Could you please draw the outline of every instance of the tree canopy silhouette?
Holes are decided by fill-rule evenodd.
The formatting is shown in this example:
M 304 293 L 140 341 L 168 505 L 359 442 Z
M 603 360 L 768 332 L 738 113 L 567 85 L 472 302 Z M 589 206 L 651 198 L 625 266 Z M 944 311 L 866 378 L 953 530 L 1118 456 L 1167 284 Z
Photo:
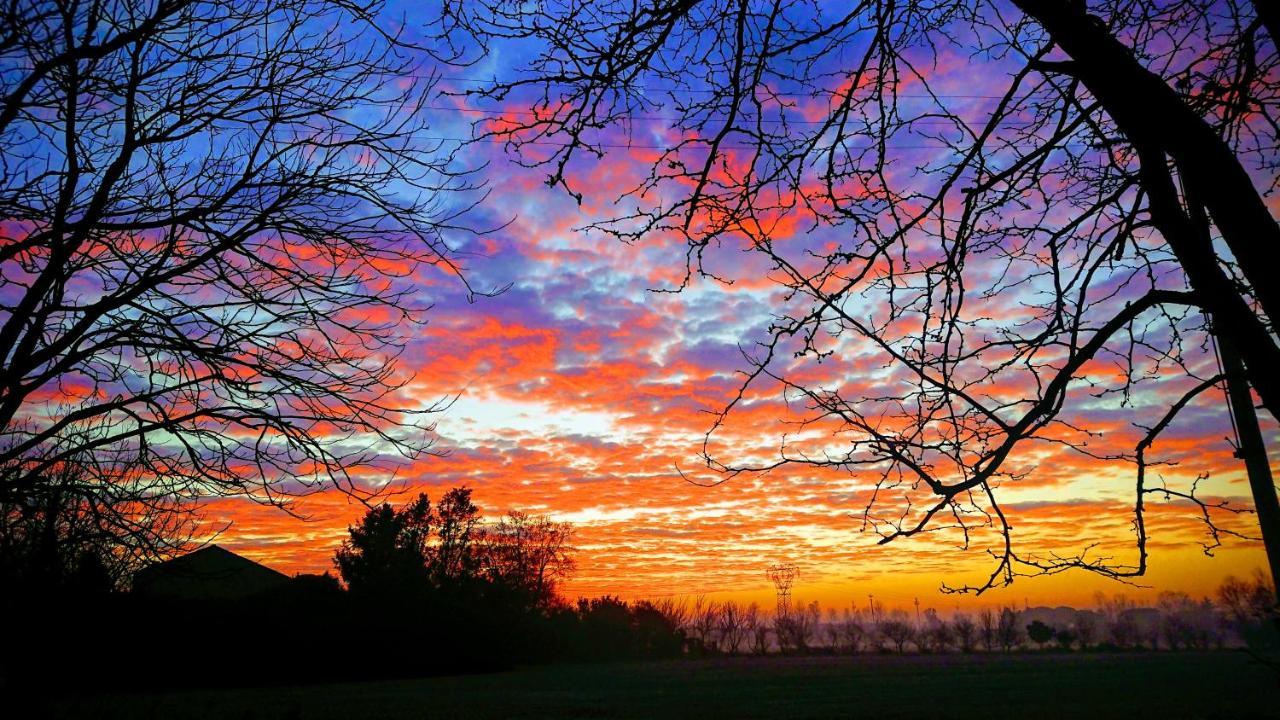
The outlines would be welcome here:
M 434 518 L 428 495 L 422 494 L 399 510 L 386 503 L 370 509 L 357 524 L 349 528 L 349 537 L 335 553 L 335 563 L 343 580 L 352 592 L 386 595 L 394 592 L 411 593 L 424 587 L 429 578 L 428 568 L 431 551 L 429 546 Z
M 102 591 L 127 587 L 132 576 L 157 549 L 157 541 L 174 542 L 186 537 L 191 527 L 188 514 L 175 499 L 151 496 L 140 484 L 123 483 L 99 484 L 94 479 L 115 469 L 101 467 L 101 461 L 89 453 L 82 453 L 62 462 L 42 478 L 39 491 L 0 502 L 0 578 L 16 590 L 36 593 Z
M 518 511 L 511 511 L 504 517 L 484 530 L 484 571 L 497 582 L 526 594 L 537 607 L 549 608 L 558 601 L 557 583 L 571 575 L 575 568 L 571 541 L 573 533 L 572 525 Z
M 409 595 L 429 589 L 457 590 L 485 582 L 521 598 L 504 598 L 504 602 L 529 602 L 532 609 L 548 610 L 559 602 L 554 583 L 569 576 L 574 568 L 571 525 L 513 510 L 495 523 L 484 524 L 469 487 L 456 487 L 447 491 L 434 506 L 425 492 L 397 509 L 387 502 L 369 509 L 358 523 L 349 528 L 349 536 L 335 554 L 335 563 L 343 580 L 354 594 Z
M 478 528 L 481 521 L 478 508 L 472 502 L 470 488 L 459 487 L 448 490 L 434 508 L 424 492 L 398 510 L 387 502 L 369 509 L 358 524 L 349 528 L 349 537 L 335 553 L 335 562 L 341 576 L 354 593 L 409 594 L 429 586 L 438 587 L 460 583 L 479 574 L 481 559 Z
M 359 491 L 358 475 L 397 457 L 428 453 L 430 408 L 409 407 L 396 393 L 409 379 L 397 364 L 404 325 L 424 319 L 405 293 L 429 268 L 460 277 L 448 236 L 462 227 L 474 187 L 439 146 L 423 140 L 422 99 L 434 83 L 411 46 L 385 27 L 380 0 L 16 0 L 0 13 L 0 352 L 0 498 L 7 522 L 56 493 L 74 473 L 77 492 L 111 516 L 117 537 L 153 555 L 175 541 L 150 516 L 198 497 L 236 495 L 282 506 L 288 498 L 326 486 Z
M 546 169 L 548 183 L 583 199 L 574 169 L 627 145 L 618 131 L 645 133 L 637 147 L 649 169 L 615 204 L 618 213 L 586 228 L 628 242 L 649 236 L 679 238 L 685 244 L 683 280 L 664 290 L 745 277 L 721 249 L 746 250 L 746 279 L 773 282 L 785 301 L 760 341 L 746 347 L 742 387 L 716 416 L 702 449 L 714 482 L 795 465 L 867 474 L 875 480 L 861 520 L 885 542 L 948 528 L 965 548 L 978 539 L 996 563 L 978 591 L 1027 575 L 1081 568 L 1119 579 L 1142 575 L 1147 567 L 1146 503 L 1157 498 L 1188 501 L 1208 526 L 1207 552 L 1219 544 L 1226 501 L 1150 477 L 1154 443 L 1185 409 L 1227 379 L 1273 572 L 1280 572 L 1280 512 L 1253 414 L 1251 388 L 1274 421 L 1280 410 L 1280 352 L 1275 325 L 1280 299 L 1270 281 L 1280 230 L 1264 196 L 1276 188 L 1280 55 L 1276 3 L 1239 0 L 1155 3 L 1112 0 L 861 1 L 838 7 L 801 0 L 692 0 L 599 5 L 485 1 L 446 5 L 437 29 L 456 53 L 514 41 L 533 54 L 526 69 L 467 92 L 473 100 L 526 108 L 475 123 L 477 139 L 501 141 L 524 165 Z M 1000 490 L 1035 475 L 1038 452 L 1066 447 L 1086 457 L 1130 464 L 1135 553 L 1020 549 Z M 777 392 L 805 414 L 773 459 L 718 440 L 740 407 Z M 1132 451 L 1096 453 L 1088 413 L 1140 403 L 1140 428 Z M 805 432 L 831 439 L 806 446 Z

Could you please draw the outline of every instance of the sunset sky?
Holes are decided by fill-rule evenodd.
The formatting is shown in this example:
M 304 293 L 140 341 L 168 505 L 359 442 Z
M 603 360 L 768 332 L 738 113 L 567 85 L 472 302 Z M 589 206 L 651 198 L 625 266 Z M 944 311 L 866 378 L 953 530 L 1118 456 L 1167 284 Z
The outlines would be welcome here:
M 457 400 L 438 417 L 436 449 L 446 454 L 401 465 L 369 481 L 406 494 L 424 491 L 435 498 L 452 486 L 467 485 L 488 517 L 516 508 L 575 524 L 578 571 L 564 589 L 568 595 L 618 594 L 630 598 L 677 595 L 773 601 L 765 570 L 773 562 L 794 561 L 801 569 L 794 595 L 830 606 L 864 605 L 869 594 L 889 605 L 949 608 L 991 603 L 1088 604 L 1097 591 L 1150 598 L 1163 589 L 1208 595 L 1226 575 L 1247 576 L 1264 563 L 1260 544 L 1227 537 L 1211 559 L 1201 551 L 1205 528 L 1189 504 L 1149 499 L 1151 570 L 1138 589 L 1077 571 L 1046 578 L 1027 578 L 978 598 L 938 594 L 942 584 L 980 583 L 992 569 L 991 536 L 978 535 L 963 553 L 958 534 L 945 532 L 877 546 L 877 535 L 859 530 L 872 479 L 857 472 L 792 468 L 704 487 L 699 454 L 714 411 L 734 396 L 748 350 L 786 301 L 753 256 L 727 244 L 708 255 L 713 269 L 737 281 L 731 285 L 696 279 L 680 294 L 651 292 L 678 283 L 684 273 L 684 244 L 658 235 L 629 245 L 578 229 L 620 209 L 614 201 L 640 179 L 660 146 L 672 139 L 669 123 L 659 115 L 635 118 L 629 136 L 616 129 L 606 157 L 574 163 L 570 179 L 586 193 L 582 204 L 545 183 L 545 171 L 518 167 L 497 141 L 466 146 L 461 158 L 481 171 L 491 192 L 472 221 L 501 230 L 454 238 L 472 287 L 510 289 L 472 302 L 457 279 L 425 270 L 417 279 L 417 302 L 434 305 L 408 343 L 401 368 L 415 377 L 404 389 L 405 402 L 423 407 L 456 394 Z M 1058 445 L 1032 445 L 1018 460 L 1028 477 L 1001 490 L 1020 550 L 1075 552 L 1099 541 L 1098 552 L 1132 559 L 1133 464 L 1096 458 L 1132 452 L 1139 430 L 1183 385 L 1149 385 L 1123 409 L 1103 399 L 1076 407 L 1076 418 L 1099 434 L 1089 440 L 1090 457 Z M 286 572 L 331 571 L 333 551 L 363 508 L 338 491 L 301 498 L 293 508 L 303 519 L 238 498 L 206 503 L 208 527 L 227 526 L 215 542 Z M 1204 472 L 1203 494 L 1247 506 L 1248 485 L 1226 438 L 1232 433 L 1220 391 L 1203 394 L 1154 446 L 1163 478 L 1182 487 Z M 718 437 L 717 446 L 729 457 L 770 457 L 804 412 L 777 392 L 761 387 Z M 960 100 L 976 120 L 1008 79 L 997 71 L 973 73 L 963 57 L 943 54 L 930 71 L 932 90 Z M 440 138 L 468 138 L 473 120 L 491 129 L 529 109 L 514 97 L 500 106 L 442 94 L 430 101 Z M 519 51 L 499 49 L 473 68 L 446 70 L 435 92 L 464 90 L 489 77 L 505 77 L 524 62 Z M 867 384 L 885 381 L 881 361 L 850 346 L 824 380 Z M 811 232 L 800 219 L 776 218 L 778 241 L 820 245 L 825 231 Z M 923 142 L 901 149 L 913 163 L 947 150 Z M 1227 527 L 1255 533 L 1250 516 L 1220 518 Z M 1263 429 L 1274 451 L 1280 438 L 1270 425 Z M 795 113 L 816 112 L 802 98 Z

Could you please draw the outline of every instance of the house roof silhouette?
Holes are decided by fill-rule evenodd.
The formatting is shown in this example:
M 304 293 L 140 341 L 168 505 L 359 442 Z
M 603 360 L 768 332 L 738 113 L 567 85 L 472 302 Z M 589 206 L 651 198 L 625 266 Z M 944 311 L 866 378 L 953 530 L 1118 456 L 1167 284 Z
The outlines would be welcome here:
M 288 576 L 216 545 L 211 545 L 174 559 L 154 564 L 135 573 L 133 580 L 133 591 L 142 595 L 172 597 L 187 599 L 231 599 L 245 597 L 280 587 L 290 581 Z

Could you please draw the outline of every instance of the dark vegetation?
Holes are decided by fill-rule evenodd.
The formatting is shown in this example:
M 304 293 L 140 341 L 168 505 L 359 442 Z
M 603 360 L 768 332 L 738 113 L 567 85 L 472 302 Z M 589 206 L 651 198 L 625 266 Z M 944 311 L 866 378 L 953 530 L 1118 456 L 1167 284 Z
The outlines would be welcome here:
M 700 599 L 690 604 L 666 603 L 662 605 L 686 631 L 689 654 L 724 655 L 780 653 L 798 655 L 923 654 L 985 654 L 1023 652 L 1067 652 L 1200 651 L 1243 647 L 1263 658 L 1280 648 L 1273 611 L 1274 595 L 1265 577 L 1259 573 L 1249 582 L 1229 577 L 1218 590 L 1217 601 L 1194 599 L 1184 593 L 1163 592 L 1154 607 L 1140 607 L 1123 595 L 1096 595 L 1093 609 L 987 607 L 974 614 L 959 611 L 946 618 L 930 608 L 917 613 L 877 606 L 829 608 L 824 616 L 817 602 L 789 609 L 784 615 L 763 614 L 755 604 L 744 606 L 733 601 L 708 603 Z
M 205 691 L 158 694 L 120 694 L 60 702 L 55 717 L 148 720 L 163 718 L 217 719 L 242 717 L 371 720 L 390 718 L 437 718 L 455 720 L 535 718 L 625 718 L 770 719 L 854 717 L 989 718 L 1063 717 L 1086 718 L 1239 718 L 1273 716 L 1274 688 L 1264 671 L 1242 654 L 1169 653 L 1075 654 L 1038 653 L 1027 655 L 994 655 L 720 658 L 698 660 L 533 667 L 503 674 L 232 692 Z M 940 694 L 921 689 L 933 678 L 963 692 Z
M 684 630 L 668 608 L 610 597 L 565 602 L 556 587 L 573 569 L 570 525 L 514 511 L 486 525 L 467 487 L 447 491 L 434 505 L 425 493 L 398 508 L 386 503 L 369 509 L 334 554 L 340 580 L 329 574 L 297 576 L 272 589 L 238 597 L 186 596 L 120 591 L 110 576 L 34 564 L 49 558 L 37 554 L 11 560 L 9 566 L 20 569 L 6 586 L 5 616 L 24 619 L 9 636 L 21 652 L 5 652 L 2 669 L 5 684 L 46 692 L 68 685 L 79 688 L 257 685 L 403 677 L 509 669 L 517 664 L 569 660 L 608 660 L 677 657 L 685 650 Z M 35 577 L 60 578 L 43 584 L 32 582 Z
M 122 593 L 107 574 L 92 575 L 78 566 L 58 580 L 37 586 L 32 577 L 58 578 L 62 566 L 23 568 L 24 583 L 7 585 L 5 616 L 22 620 L 9 635 L 18 651 L 4 654 L 3 683 L 29 697 L 50 698 L 64 692 L 214 688 L 363 681 L 510 670 L 521 665 L 740 656 L 794 656 L 933 655 L 942 663 L 955 656 L 1171 650 L 1202 651 L 1245 645 L 1256 653 L 1275 652 L 1274 594 L 1261 574 L 1251 581 L 1230 580 L 1221 587 L 1217 604 L 1167 592 L 1156 608 L 1138 608 L 1121 596 L 1098 599 L 1097 610 L 987 608 L 975 616 L 959 613 L 947 618 L 930 609 L 915 614 L 873 606 L 823 612 L 816 601 L 765 614 L 756 604 L 672 599 L 630 602 L 609 596 L 566 602 L 557 585 L 573 571 L 572 527 L 517 511 L 485 524 L 468 488 L 453 488 L 433 503 L 425 493 L 399 506 L 375 505 L 354 525 L 334 556 L 338 575 L 300 575 L 254 594 L 220 597 L 202 585 L 198 595 L 160 594 L 143 586 Z
M 198 500 L 231 496 L 284 507 L 292 498 L 334 486 L 366 500 L 370 493 L 355 478 L 431 452 L 431 418 L 446 402 L 403 403 L 397 392 L 409 379 L 398 362 L 406 334 L 426 318 L 411 294 L 424 273 L 451 276 L 470 294 L 452 249 L 457 235 L 475 229 L 462 219 L 477 199 L 467 171 L 421 135 L 429 131 L 422 105 L 435 79 L 421 70 L 417 51 L 388 28 L 379 0 L 14 0 L 0 9 L 0 546 L 7 558 L 29 553 L 59 556 L 21 567 L 57 568 L 61 579 L 106 572 L 122 583 L 138 567 L 184 548 L 198 524 Z

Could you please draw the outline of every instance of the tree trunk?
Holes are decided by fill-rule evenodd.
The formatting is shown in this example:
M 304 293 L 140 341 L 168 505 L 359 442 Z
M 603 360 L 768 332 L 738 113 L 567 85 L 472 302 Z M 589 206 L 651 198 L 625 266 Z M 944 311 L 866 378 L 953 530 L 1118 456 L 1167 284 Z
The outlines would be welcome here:
M 1253 0 L 1253 5 L 1259 19 L 1267 30 L 1274 44 L 1280 47 L 1280 4 L 1273 0 Z
M 1280 501 L 1277 497 L 1268 457 L 1242 364 L 1230 337 L 1224 334 L 1217 339 L 1227 381 L 1228 395 L 1240 445 L 1236 455 L 1244 461 L 1271 573 L 1273 587 L 1280 588 Z
M 1280 285 L 1270 277 L 1276 271 L 1272 257 L 1280 251 L 1280 228 L 1234 153 L 1204 119 L 1195 114 L 1161 78 L 1147 70 L 1099 19 L 1088 14 L 1085 3 L 1056 0 L 1013 0 L 1015 5 L 1042 25 L 1057 45 L 1073 60 L 1068 64 L 1055 64 L 1054 68 L 1077 77 L 1100 102 L 1129 140 L 1145 154 L 1141 164 L 1165 163 L 1165 154 L 1174 159 L 1188 193 L 1194 193 L 1211 215 L 1267 318 L 1280 318 Z M 1280 418 L 1280 380 L 1273 371 L 1280 366 L 1280 351 L 1263 322 L 1249 309 L 1245 299 L 1227 283 L 1215 282 L 1210 269 L 1199 264 L 1207 258 L 1217 259 L 1208 239 L 1189 237 L 1181 249 L 1174 247 L 1192 285 L 1220 325 L 1220 332 L 1231 334 L 1246 368 L 1249 381 L 1272 416 Z M 1173 245 L 1178 234 L 1153 216 L 1162 235 Z

